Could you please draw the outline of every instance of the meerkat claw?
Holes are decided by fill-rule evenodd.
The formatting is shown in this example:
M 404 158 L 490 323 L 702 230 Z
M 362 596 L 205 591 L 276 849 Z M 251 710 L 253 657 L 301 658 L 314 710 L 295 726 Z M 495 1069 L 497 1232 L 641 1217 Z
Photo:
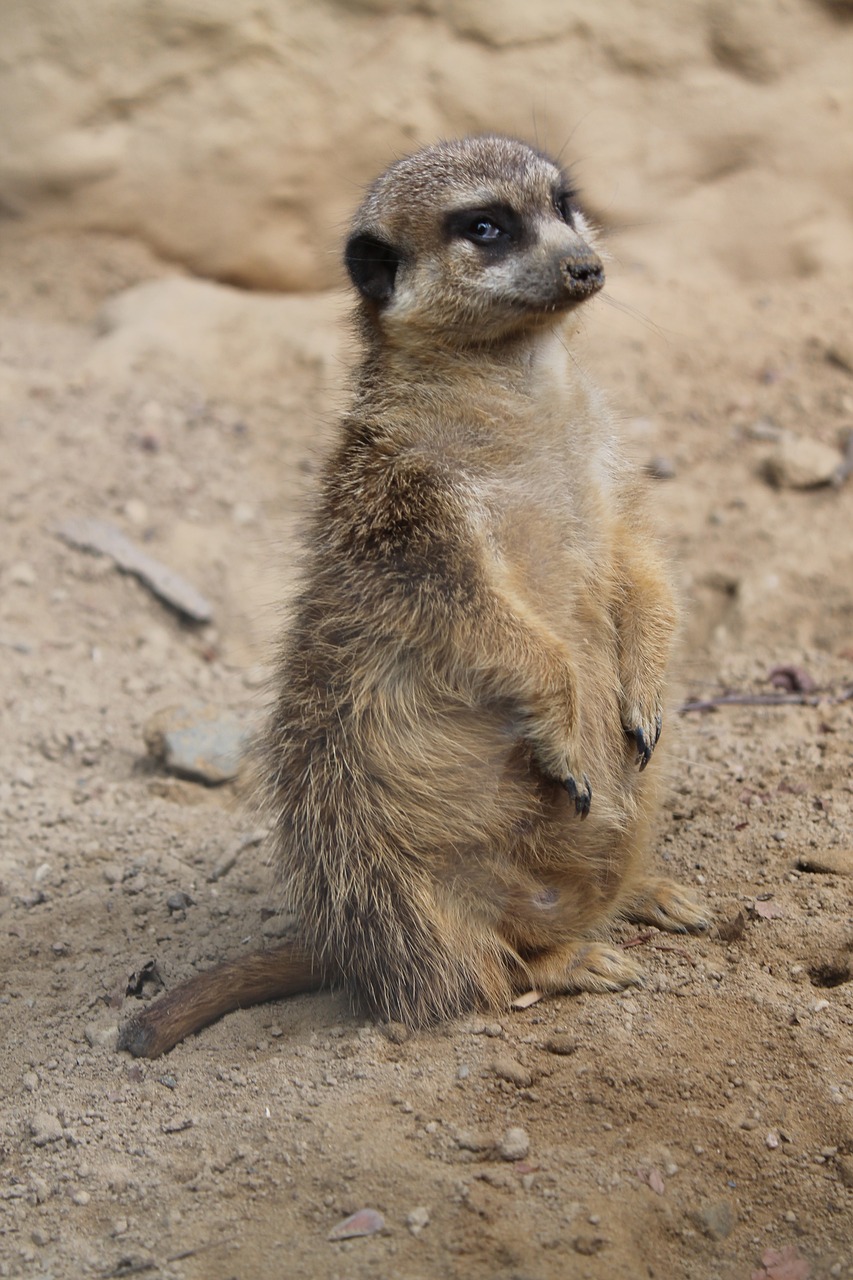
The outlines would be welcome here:
M 587 817 L 590 810 L 592 797 L 592 789 L 587 775 L 582 774 L 582 787 L 579 787 L 574 777 L 570 775 L 562 780 L 562 784 L 575 804 L 576 812 L 582 820 Z
M 637 762 L 639 765 L 641 774 L 651 758 L 654 747 L 654 742 L 649 742 L 645 728 L 635 728 L 634 733 L 634 741 L 637 742 Z

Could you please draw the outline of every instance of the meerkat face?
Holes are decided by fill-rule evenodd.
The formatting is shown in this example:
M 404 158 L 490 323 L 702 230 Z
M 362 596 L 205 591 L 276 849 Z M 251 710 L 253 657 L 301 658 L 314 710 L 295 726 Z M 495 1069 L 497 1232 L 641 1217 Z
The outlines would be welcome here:
M 364 313 L 385 339 L 404 346 L 429 340 L 463 347 L 495 343 L 531 329 L 557 324 L 563 315 L 603 287 L 604 275 L 591 230 L 575 204 L 572 186 L 558 166 L 525 144 L 504 138 L 486 137 L 437 144 L 395 164 L 377 180 L 357 214 L 346 248 L 346 265 L 362 300 Z

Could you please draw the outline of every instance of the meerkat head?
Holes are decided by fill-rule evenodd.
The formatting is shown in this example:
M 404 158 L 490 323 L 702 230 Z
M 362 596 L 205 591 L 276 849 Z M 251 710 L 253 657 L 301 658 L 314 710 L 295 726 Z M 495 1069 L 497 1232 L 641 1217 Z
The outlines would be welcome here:
M 367 322 L 394 344 L 415 346 L 429 340 L 459 347 L 495 344 L 528 330 L 558 324 L 564 314 L 598 291 L 605 280 L 602 265 L 594 247 L 594 234 L 575 204 L 574 191 L 566 174 L 548 158 L 523 143 L 500 137 L 481 137 L 438 143 L 392 165 L 373 185 L 355 217 L 344 256 Z

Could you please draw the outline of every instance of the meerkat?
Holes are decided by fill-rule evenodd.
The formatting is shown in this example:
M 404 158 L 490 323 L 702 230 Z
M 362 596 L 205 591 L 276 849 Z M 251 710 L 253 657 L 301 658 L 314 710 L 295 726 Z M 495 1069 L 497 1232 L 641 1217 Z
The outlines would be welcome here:
M 122 1046 L 151 1057 L 232 1007 L 329 985 L 343 988 L 370 1017 L 421 1027 L 474 1008 L 506 1009 L 519 993 L 613 992 L 641 980 L 635 959 L 606 939 L 606 926 L 621 917 L 679 932 L 706 928 L 704 912 L 686 891 L 649 871 L 646 858 L 659 793 L 658 768 L 647 769 L 661 734 L 666 669 L 676 618 L 671 589 L 646 521 L 638 481 L 620 455 L 614 418 L 571 354 L 575 312 L 601 289 L 605 277 L 593 229 L 579 210 L 570 178 L 544 154 L 516 140 L 490 136 L 438 143 L 394 164 L 372 185 L 354 219 L 344 258 L 355 290 L 362 354 L 336 448 L 327 464 L 310 538 L 306 576 L 281 651 L 275 706 L 264 750 L 265 785 L 283 897 L 299 921 L 299 940 L 198 975 L 130 1022 Z

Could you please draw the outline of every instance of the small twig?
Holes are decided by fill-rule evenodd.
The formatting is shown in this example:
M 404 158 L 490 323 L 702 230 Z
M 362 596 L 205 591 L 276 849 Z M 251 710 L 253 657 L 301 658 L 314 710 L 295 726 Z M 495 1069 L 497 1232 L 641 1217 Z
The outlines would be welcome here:
M 172 1263 L 192 1257 L 196 1256 L 213 1248 L 224 1247 L 235 1242 L 238 1237 L 231 1237 L 226 1239 L 213 1241 L 207 1243 L 196 1247 L 189 1248 L 166 1258 L 167 1263 Z
M 709 698 L 685 702 L 678 709 L 679 715 L 691 712 L 712 710 L 720 706 L 735 705 L 773 706 L 796 705 L 804 706 L 837 705 L 853 699 L 853 686 L 837 694 L 825 693 L 788 693 L 766 694 L 739 692 L 716 695 Z
M 639 934 L 621 944 L 622 949 L 627 949 L 645 944 L 652 939 L 655 935 L 653 931 L 649 931 Z
M 157 1269 L 157 1265 L 154 1261 L 144 1260 L 122 1259 L 113 1270 L 102 1273 L 102 1280 L 112 1280 L 116 1278 L 140 1274 Z

